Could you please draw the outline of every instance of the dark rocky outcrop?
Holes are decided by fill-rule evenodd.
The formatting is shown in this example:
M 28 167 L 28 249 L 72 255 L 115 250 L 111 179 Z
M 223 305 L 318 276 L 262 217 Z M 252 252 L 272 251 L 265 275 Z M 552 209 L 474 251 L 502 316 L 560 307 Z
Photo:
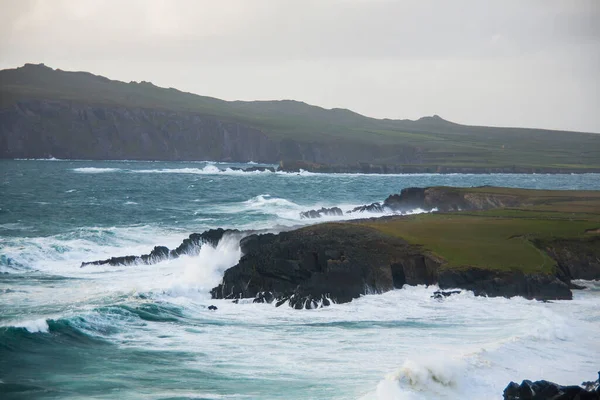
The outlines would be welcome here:
M 401 257 L 417 256 L 417 252 L 403 240 L 385 236 L 373 230 L 341 225 L 337 227 L 319 225 L 279 234 L 252 235 L 242 239 L 240 243 L 243 255 L 238 264 L 225 272 L 222 284 L 210 291 L 214 298 L 244 298 L 255 297 L 261 302 L 272 298 L 280 305 L 287 302 L 294 308 L 313 308 L 334 301 L 339 303 L 348 302 L 362 294 L 383 292 L 404 285 L 407 279 L 402 270 Z M 268 298 L 263 293 L 269 293 Z
M 425 188 L 412 187 L 402 189 L 400 193 L 388 196 L 384 201 L 356 207 L 346 213 L 368 212 L 379 213 L 386 211 L 403 214 L 419 209 L 427 212 L 435 210 L 443 212 L 484 210 L 502 207 L 514 207 L 526 205 L 528 200 L 517 195 L 493 193 L 465 191 L 458 189 L 446 187 L 431 187 Z M 311 218 L 317 218 L 322 215 L 312 210 L 305 213 Z
M 82 263 L 81 267 L 92 265 L 104 265 L 119 266 L 137 264 L 142 264 L 151 265 L 169 259 L 177 258 L 182 255 L 197 255 L 202 245 L 206 243 L 215 247 L 225 234 L 238 235 L 242 236 L 243 232 L 236 230 L 218 228 L 209 230 L 202 233 L 193 233 L 180 244 L 176 249 L 170 250 L 164 246 L 157 246 L 148 254 L 137 256 L 125 256 L 113 257 L 108 259 Z
M 301 218 L 319 218 L 323 216 L 343 216 L 343 211 L 339 207 L 335 207 L 327 208 L 324 207 L 318 210 L 311 210 L 304 212 L 300 213 Z
M 600 380 L 600 372 L 598 381 L 592 382 L 585 382 L 581 384 L 585 387 L 579 386 L 562 386 L 555 383 L 543 380 L 533 382 L 525 379 L 520 385 L 514 382 L 510 382 L 508 386 L 504 389 L 503 396 L 504 400 L 600 400 L 600 390 L 599 386 Z
M 448 297 L 454 294 L 460 294 L 461 292 L 461 290 L 446 291 L 437 290 L 439 291 L 435 291 L 431 297 L 432 298 L 438 299 L 442 299 L 446 297 Z
M 237 265 L 225 271 L 222 283 L 210 291 L 213 298 L 225 299 L 254 298 L 256 302 L 276 302 L 277 306 L 286 303 L 295 308 L 315 308 L 330 302 L 343 303 L 368 293 L 381 293 L 405 285 L 438 284 L 441 289 L 459 288 L 473 291 L 476 295 L 489 296 L 520 296 L 537 300 L 571 299 L 572 295 L 568 284 L 553 275 L 529 275 L 518 272 L 497 271 L 476 268 L 448 269 L 442 267 L 443 261 L 423 252 L 420 247 L 411 245 L 401 239 L 386 235 L 367 227 L 356 224 L 323 224 L 277 234 L 250 235 L 242 239 L 240 243 L 243 255 Z
M 539 248 L 545 250 L 547 254 L 557 261 L 558 268 L 565 280 L 579 279 L 590 280 L 600 279 L 600 236 L 595 235 L 588 238 L 575 240 L 571 239 L 538 240 L 534 241 L 535 245 Z
M 381 212 L 385 211 L 381 203 L 376 202 L 369 205 L 365 205 L 356 207 L 346 213 L 367 212 Z
M 517 271 L 513 272 L 496 271 L 480 268 L 471 267 L 463 269 L 441 269 L 437 276 L 440 289 L 451 288 L 461 288 L 473 291 L 474 295 L 494 297 L 501 296 L 507 297 L 520 296 L 530 299 L 547 300 L 559 299 L 564 300 L 572 300 L 572 293 L 568 284 L 554 275 L 538 274 L 534 275 L 526 274 Z

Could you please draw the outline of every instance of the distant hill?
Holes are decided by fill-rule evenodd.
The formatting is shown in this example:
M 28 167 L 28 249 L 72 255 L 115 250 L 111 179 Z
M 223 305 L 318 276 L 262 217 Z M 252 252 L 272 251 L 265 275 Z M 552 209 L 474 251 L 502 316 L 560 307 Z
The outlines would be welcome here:
M 39 158 L 52 156 L 59 158 L 177 160 L 216 160 L 276 162 L 283 160 L 322 164 L 353 164 L 364 163 L 409 166 L 448 171 L 460 168 L 481 172 L 494 168 L 533 170 L 550 169 L 579 172 L 600 169 L 600 138 L 599 134 L 533 129 L 466 126 L 447 121 L 438 116 L 424 117 L 416 121 L 369 118 L 345 109 L 326 109 L 291 100 L 275 101 L 227 101 L 159 87 L 147 82 L 120 82 L 86 72 L 67 72 L 42 65 L 26 64 L 21 68 L 0 70 L 0 158 Z

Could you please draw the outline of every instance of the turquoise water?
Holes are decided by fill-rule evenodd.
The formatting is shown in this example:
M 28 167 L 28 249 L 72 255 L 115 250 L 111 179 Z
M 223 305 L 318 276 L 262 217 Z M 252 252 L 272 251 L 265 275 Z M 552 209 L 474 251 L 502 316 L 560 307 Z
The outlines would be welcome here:
M 241 255 L 236 241 L 226 239 L 215 248 L 204 246 L 198 256 L 166 261 L 153 266 L 78 268 L 82 262 L 120 255 L 147 253 L 154 245 L 176 246 L 191 233 L 217 227 L 276 230 L 309 222 L 299 218 L 300 211 L 323 206 L 340 206 L 344 209 L 377 201 L 410 186 L 452 185 L 457 186 L 497 185 L 528 188 L 600 190 L 600 174 L 570 175 L 368 175 L 294 174 L 263 172 L 247 173 L 227 169 L 241 165 L 198 162 L 116 162 L 17 160 L 0 162 L 0 398 L 309 399 L 499 398 L 508 381 L 543 378 L 571 384 L 596 376 L 600 340 L 597 284 L 585 283 L 592 289 L 576 292 L 573 302 L 540 303 L 521 299 L 483 299 L 464 293 L 441 302 L 429 298 L 435 288 L 414 287 L 362 298 L 350 303 L 317 310 L 294 310 L 262 304 L 211 301 L 208 291 L 218 283 L 225 269 L 235 264 Z M 219 306 L 215 313 L 205 308 L 211 304 Z

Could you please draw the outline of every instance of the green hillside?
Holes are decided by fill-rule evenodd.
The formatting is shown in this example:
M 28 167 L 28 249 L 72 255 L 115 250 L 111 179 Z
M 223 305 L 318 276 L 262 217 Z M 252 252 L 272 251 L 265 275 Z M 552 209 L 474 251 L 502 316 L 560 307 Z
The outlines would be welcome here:
M 531 129 L 479 127 L 455 124 L 436 116 L 422 118 L 416 121 L 379 119 L 369 118 L 345 109 L 326 109 L 291 100 L 277 101 L 230 102 L 184 92 L 171 88 L 161 88 L 147 82 L 119 82 L 85 72 L 68 72 L 39 65 L 28 64 L 20 68 L 0 71 L 0 109 L 7 110 L 19 102 L 32 99 L 70 102 L 98 107 L 116 107 L 171 111 L 177 113 L 191 113 L 215 118 L 221 121 L 241 124 L 261 131 L 274 141 L 291 140 L 298 143 L 322 144 L 330 145 L 339 143 L 376 146 L 389 151 L 371 151 L 361 161 L 376 163 L 400 163 L 388 146 L 400 146 L 416 153 L 415 162 L 425 165 L 479 167 L 510 166 L 568 168 L 584 171 L 591 168 L 600 168 L 600 134 Z

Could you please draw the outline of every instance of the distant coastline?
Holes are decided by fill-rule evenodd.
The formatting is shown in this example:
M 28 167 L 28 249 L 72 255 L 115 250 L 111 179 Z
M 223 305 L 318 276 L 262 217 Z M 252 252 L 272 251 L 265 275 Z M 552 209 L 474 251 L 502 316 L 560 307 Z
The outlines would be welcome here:
M 21 68 L 0 70 L 0 159 L 37 159 L 54 157 L 58 159 L 190 161 L 209 160 L 216 162 L 279 164 L 283 159 L 282 170 L 336 173 L 569 173 L 600 172 L 600 134 L 523 128 L 503 128 L 457 124 L 435 115 L 412 120 L 374 119 L 343 109 L 326 109 L 297 101 L 227 101 L 159 87 L 147 82 L 120 82 L 86 72 L 68 72 L 42 65 L 26 64 Z

